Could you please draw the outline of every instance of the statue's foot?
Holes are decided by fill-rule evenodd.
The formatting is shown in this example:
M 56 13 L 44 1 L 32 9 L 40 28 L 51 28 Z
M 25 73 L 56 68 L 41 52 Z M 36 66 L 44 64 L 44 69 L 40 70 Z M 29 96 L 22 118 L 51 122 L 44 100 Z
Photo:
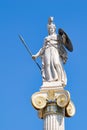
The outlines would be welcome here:
M 56 79 L 49 79 L 48 82 L 51 82 L 58 81 L 58 78 L 54 78 Z
M 46 81 L 48 82 L 53 82 L 54 80 L 53 79 L 49 79 L 49 80 Z
M 54 78 L 54 81 L 58 81 L 58 78 Z

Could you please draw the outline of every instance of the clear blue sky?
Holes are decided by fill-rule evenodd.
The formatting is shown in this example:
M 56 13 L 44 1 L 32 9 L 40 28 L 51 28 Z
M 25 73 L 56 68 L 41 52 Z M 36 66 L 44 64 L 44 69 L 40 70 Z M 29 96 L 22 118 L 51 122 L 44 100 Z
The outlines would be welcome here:
M 67 75 L 68 79 L 68 83 L 65 89 L 69 90 L 71 94 L 71 98 L 75 104 L 76 108 L 76 114 L 74 117 L 67 119 L 65 125 L 67 130 L 82 130 L 87 129 L 86 123 L 87 111 L 87 82 L 86 84 L 87 78 L 87 1 L 85 0 L 42 0 L 44 1 L 38 0 L 14 0 L 16 1 L 10 0 L 4 0 L 0 2 L 0 130 L 43 130 L 43 121 L 39 119 L 37 115 L 37 111 L 32 107 L 31 102 L 31 97 L 33 93 L 39 91 L 42 81 L 40 73 L 37 67 L 18 38 L 18 34 L 22 34 L 25 40 L 29 46 L 33 54 L 37 52 L 42 46 L 44 37 L 47 35 L 47 22 L 49 16 L 54 16 L 54 20 L 57 27 L 57 29 L 61 27 L 67 32 L 72 42 L 74 47 L 74 51 L 72 53 L 68 53 L 69 57 L 67 64 L 66 63 L 65 68 Z

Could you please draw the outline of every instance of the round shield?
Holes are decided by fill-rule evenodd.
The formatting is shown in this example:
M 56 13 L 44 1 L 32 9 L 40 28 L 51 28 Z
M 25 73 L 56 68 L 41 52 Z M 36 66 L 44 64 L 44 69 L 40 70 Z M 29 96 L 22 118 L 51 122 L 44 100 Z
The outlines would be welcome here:
M 73 50 L 73 46 L 71 42 L 71 41 L 68 36 L 63 30 L 63 29 L 60 28 L 58 31 L 58 33 L 62 36 L 64 33 L 66 36 L 66 43 L 64 44 L 67 49 L 72 52 Z

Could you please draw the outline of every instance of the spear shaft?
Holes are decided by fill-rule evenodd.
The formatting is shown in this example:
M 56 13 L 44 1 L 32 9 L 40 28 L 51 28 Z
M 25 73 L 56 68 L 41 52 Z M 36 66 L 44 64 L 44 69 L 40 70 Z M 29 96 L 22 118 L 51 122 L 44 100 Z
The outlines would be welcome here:
M 32 54 L 29 48 L 21 35 L 19 35 L 19 37 L 21 41 L 25 47 L 31 57 L 32 57 Z M 41 72 L 41 68 L 37 61 L 33 59 L 33 60 L 38 67 Z

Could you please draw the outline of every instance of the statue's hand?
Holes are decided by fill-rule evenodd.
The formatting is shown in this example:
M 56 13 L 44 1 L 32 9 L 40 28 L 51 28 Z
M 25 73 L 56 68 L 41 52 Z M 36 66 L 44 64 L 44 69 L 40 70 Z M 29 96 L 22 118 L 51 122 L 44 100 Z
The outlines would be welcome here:
M 32 59 L 35 60 L 36 59 L 36 55 L 32 55 Z

